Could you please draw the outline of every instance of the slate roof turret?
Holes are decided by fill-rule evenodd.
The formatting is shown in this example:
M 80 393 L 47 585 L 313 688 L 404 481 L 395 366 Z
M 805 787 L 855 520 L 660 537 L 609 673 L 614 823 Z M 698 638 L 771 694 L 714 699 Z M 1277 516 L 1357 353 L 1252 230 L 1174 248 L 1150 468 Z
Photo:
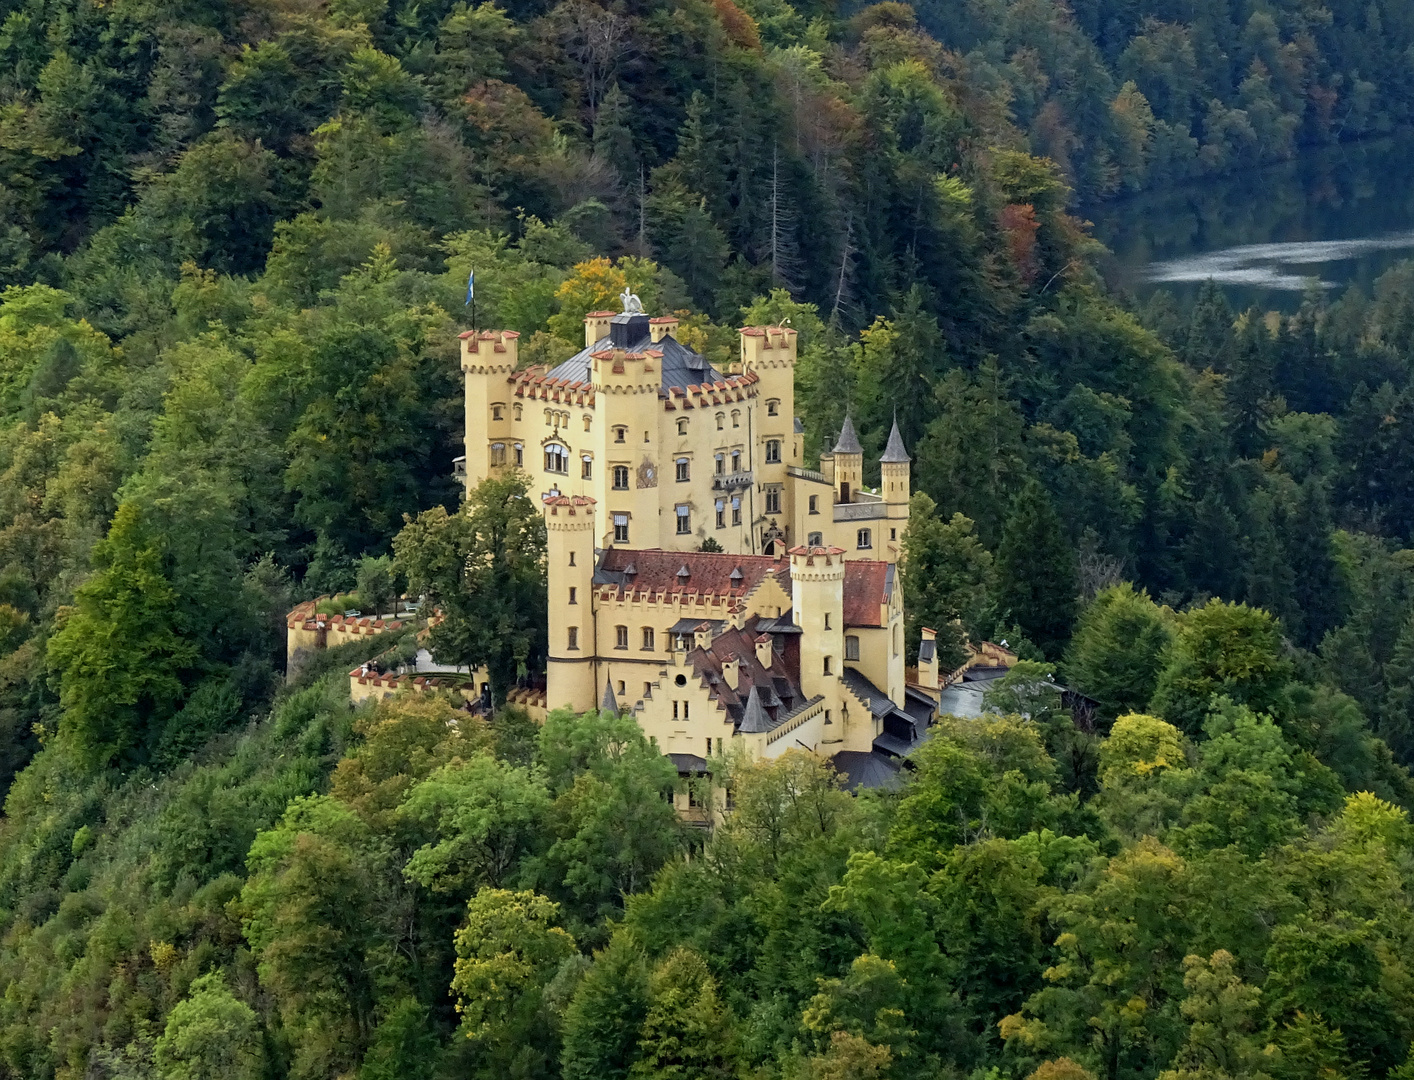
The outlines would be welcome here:
M 880 463 L 906 463 L 912 460 L 906 452 L 899 428 L 895 417 L 885 450 L 880 459 Z
M 863 448 L 859 441 L 851 416 L 847 413 L 837 442 L 832 451 L 836 454 L 863 454 Z

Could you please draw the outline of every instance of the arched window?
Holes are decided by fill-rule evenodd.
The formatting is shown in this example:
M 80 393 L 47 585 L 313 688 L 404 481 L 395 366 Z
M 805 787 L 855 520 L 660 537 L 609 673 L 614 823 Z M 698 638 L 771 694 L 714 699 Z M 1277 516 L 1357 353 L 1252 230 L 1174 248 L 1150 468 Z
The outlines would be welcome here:
M 524 448 L 522 443 L 514 443 L 514 462 L 517 467 L 524 467 Z
M 725 500 L 718 498 L 715 502 L 716 526 L 718 529 L 725 527 Z
M 586 454 L 582 456 L 581 463 L 582 467 L 581 471 L 582 479 L 588 480 L 592 479 L 593 473 L 593 461 L 592 456 Z
M 517 421 L 521 420 L 522 416 L 522 405 L 516 402 L 512 407 L 512 411 L 513 419 Z
M 777 416 L 779 409 L 779 399 L 769 399 L 767 402 L 767 412 L 769 416 Z
M 614 490 L 628 490 L 629 486 L 629 479 L 630 471 L 628 466 L 624 465 L 615 465 L 612 469 L 612 486 Z
M 741 471 L 741 452 L 738 450 L 733 450 L 731 456 L 731 472 L 736 473 Z
M 545 446 L 544 451 L 545 471 L 553 473 L 568 474 L 569 451 L 564 446 L 557 443 L 550 443 Z
M 585 432 L 590 432 L 592 425 L 592 416 L 587 414 L 583 416 L 583 426 Z
M 857 635 L 849 635 L 845 637 L 845 661 L 858 661 L 860 657 L 859 638 Z
M 737 526 L 741 525 L 742 518 L 741 511 L 741 496 L 737 495 L 732 497 L 731 501 L 732 513 L 732 525 Z
M 677 420 L 677 431 L 678 435 L 683 436 L 688 434 L 688 418 L 681 418 Z
M 823 546 L 823 534 L 820 532 L 812 532 L 808 534 L 807 542 L 807 546 L 814 547 L 818 547 Z
M 733 428 L 736 428 L 740 426 L 740 410 L 732 410 L 731 415 Z
M 690 463 L 688 458 L 684 457 L 678 457 L 675 462 L 676 472 L 676 481 L 681 482 L 687 482 L 690 478 Z
M 714 454 L 715 464 L 715 473 L 718 475 L 723 475 L 725 471 L 725 455 L 721 453 Z
M 723 413 L 717 413 L 715 417 L 717 430 L 723 430 L 724 426 L 724 420 L 725 418 Z
M 504 466 L 506 462 L 506 445 L 503 443 L 493 443 L 490 447 L 490 463 L 492 467 Z
M 501 421 L 504 417 L 504 405 L 499 403 L 491 404 L 491 419 L 494 421 Z
M 778 440 L 770 440 L 766 441 L 765 456 L 766 463 L 779 463 L 781 460 L 781 442 Z

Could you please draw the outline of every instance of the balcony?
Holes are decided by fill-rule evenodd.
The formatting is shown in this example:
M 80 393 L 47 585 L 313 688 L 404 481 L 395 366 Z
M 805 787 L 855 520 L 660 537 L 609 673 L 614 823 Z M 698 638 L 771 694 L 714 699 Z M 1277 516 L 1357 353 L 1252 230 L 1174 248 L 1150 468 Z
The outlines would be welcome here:
M 753 474 L 751 470 L 741 470 L 730 473 L 714 475 L 712 489 L 716 491 L 730 492 L 750 488 L 753 484 Z

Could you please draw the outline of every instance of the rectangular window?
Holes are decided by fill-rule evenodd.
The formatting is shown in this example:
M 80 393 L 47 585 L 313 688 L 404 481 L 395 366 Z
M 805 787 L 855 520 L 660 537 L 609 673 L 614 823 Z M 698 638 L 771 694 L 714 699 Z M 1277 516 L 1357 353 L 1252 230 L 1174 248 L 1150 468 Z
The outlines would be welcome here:
M 769 416 L 774 416 L 778 415 L 779 399 L 771 399 L 767 401 L 767 411 Z
M 716 525 L 718 529 L 725 527 L 725 500 L 718 499 L 715 503 Z
M 814 547 L 818 547 L 823 546 L 823 534 L 820 532 L 812 532 L 808 534 L 807 546 Z
M 741 496 L 734 496 L 731 501 L 732 509 L 732 522 L 733 526 L 740 526 L 742 521 L 741 508 Z
M 676 478 L 677 482 L 687 482 L 690 478 L 690 466 L 689 459 L 685 458 L 678 458 L 675 463 L 676 467 Z
M 622 443 L 626 442 L 626 427 L 619 426 L 614 428 L 615 437 L 614 440 L 617 443 Z
M 828 675 L 832 674 L 832 658 L 826 655 L 823 659 L 823 674 L 828 676 Z
M 672 703 L 672 716 L 674 720 L 679 720 L 680 702 L 676 698 Z
M 579 646 L 579 642 L 578 627 L 572 626 L 567 628 L 567 650 L 578 650 Z
M 652 651 L 655 647 L 655 632 L 653 627 L 642 627 L 642 650 Z
M 811 514 L 819 514 L 818 503 L 819 495 L 810 495 L 808 503 L 808 512 Z
M 859 529 L 857 533 L 857 549 L 868 549 L 872 547 L 872 531 L 866 528 L 864 529 Z
M 568 602 L 572 605 L 577 604 L 577 587 L 569 587 L 569 598 Z
M 616 543 L 629 543 L 629 519 L 627 514 L 616 514 L 613 516 L 614 530 L 614 539 Z
M 691 533 L 690 514 L 690 509 L 686 506 L 678 506 L 676 509 L 676 533 L 679 535 L 687 535 Z
M 615 465 L 612 469 L 612 477 L 613 481 L 612 486 L 614 490 L 628 490 L 629 486 L 629 468 L 624 465 Z
M 644 681 L 644 697 L 651 697 L 653 684 L 648 681 Z
M 858 661 L 860 657 L 859 642 L 858 636 L 850 635 L 845 637 L 845 659 L 848 661 Z
M 781 512 L 780 507 L 780 489 L 766 489 L 765 498 L 766 513 L 771 514 L 778 514 Z
M 514 453 L 515 465 L 518 467 L 523 467 L 524 463 L 523 444 L 517 443 L 514 448 Z
M 689 719 L 689 711 L 690 703 L 685 699 L 682 703 L 682 719 L 685 720 Z
M 628 627 L 623 625 L 615 626 L 615 649 L 628 649 Z
M 582 468 L 581 473 L 584 480 L 591 480 L 593 475 L 592 463 L 592 459 L 585 455 L 582 459 Z
M 766 444 L 766 462 L 769 464 L 781 462 L 781 444 L 779 440 L 768 440 Z
M 506 447 L 504 443 L 493 443 L 490 449 L 490 462 L 493 467 L 504 466 L 506 462 Z

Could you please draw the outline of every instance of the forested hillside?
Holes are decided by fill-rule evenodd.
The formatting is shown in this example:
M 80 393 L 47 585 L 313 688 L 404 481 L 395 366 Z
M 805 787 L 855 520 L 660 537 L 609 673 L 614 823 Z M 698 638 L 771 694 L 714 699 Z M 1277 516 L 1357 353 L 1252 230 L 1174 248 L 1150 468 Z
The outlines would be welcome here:
M 1313 294 L 1295 316 L 1233 311 L 1211 287 L 1192 307 L 1111 297 L 1094 271 L 1081 200 L 1293 153 L 1301 144 L 1384 130 L 1414 108 L 1414 14 L 1408 4 L 952 4 L 835 8 L 709 0 L 600 5 L 88 3 L 8 5 L 0 71 L 0 787 L 0 1076 L 32 1078 L 856 1078 L 1019 1080 L 1411 1077 L 1414 828 L 1414 265 L 1397 266 L 1368 293 Z M 678 780 L 630 721 L 605 717 L 465 721 L 431 696 L 350 711 L 343 673 L 368 655 L 333 654 L 283 686 L 284 612 L 297 600 L 423 574 L 407 518 L 467 524 L 450 463 L 462 449 L 457 341 L 474 268 L 478 324 L 519 330 L 526 363 L 558 360 L 581 341 L 581 317 L 632 285 L 650 311 L 683 311 L 683 340 L 725 363 L 742 323 L 790 320 L 801 336 L 797 402 L 813 456 L 851 410 L 866 438 L 880 439 L 895 412 L 915 466 L 903 575 L 911 628 L 940 627 L 943 658 L 958 660 L 964 636 L 1004 638 L 1028 660 L 994 695 L 992 719 L 942 724 L 901 790 L 852 796 L 813 758 L 719 763 L 736 810 L 712 836 L 682 831 L 663 796 Z M 542 649 L 534 609 L 484 587 L 448 609 L 496 615 L 504 676 Z M 1047 675 L 1099 703 L 1077 726 Z M 525 529 L 516 586 L 534 585 L 536 538 Z M 501 510 L 534 519 L 506 488 Z

